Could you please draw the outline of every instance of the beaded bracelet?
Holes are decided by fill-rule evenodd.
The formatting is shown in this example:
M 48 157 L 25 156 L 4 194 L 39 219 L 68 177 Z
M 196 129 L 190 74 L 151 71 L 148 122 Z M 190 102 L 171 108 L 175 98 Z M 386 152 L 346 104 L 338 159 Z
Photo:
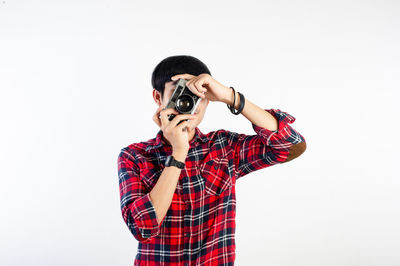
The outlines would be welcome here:
M 234 93 L 234 101 L 232 106 L 231 106 L 227 104 L 228 109 L 234 114 L 237 115 L 241 113 L 244 108 L 245 103 L 245 99 L 243 95 L 239 92 L 238 92 L 240 99 L 239 107 L 237 112 L 235 112 L 235 107 L 234 109 L 236 98 L 236 93 L 233 87 L 231 87 Z
M 238 93 L 240 97 L 240 103 L 239 108 L 237 113 L 234 114 L 240 114 L 244 108 L 245 103 L 245 99 L 243 95 L 243 93 L 242 95 L 239 91 Z
M 236 93 L 233 87 L 229 87 L 232 88 L 234 94 L 234 98 L 233 105 L 231 106 L 227 104 L 228 109 L 232 112 L 230 113 L 235 113 L 234 109 L 236 98 Z

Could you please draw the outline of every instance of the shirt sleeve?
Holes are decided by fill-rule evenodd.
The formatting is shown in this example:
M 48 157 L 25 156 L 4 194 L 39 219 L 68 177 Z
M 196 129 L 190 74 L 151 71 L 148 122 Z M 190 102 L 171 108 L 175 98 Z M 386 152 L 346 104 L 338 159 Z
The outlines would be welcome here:
M 251 172 L 277 164 L 287 162 L 301 155 L 306 150 L 306 142 L 304 137 L 297 131 L 289 125 L 295 121 L 295 118 L 291 115 L 278 109 L 264 109 L 276 118 L 278 122 L 278 129 L 273 131 L 263 128 L 252 123 L 252 126 L 256 134 L 252 135 L 241 134 L 228 131 L 228 142 L 234 153 L 234 162 L 235 176 L 236 180 L 243 176 L 244 176 Z
M 155 209 L 153 205 L 148 191 L 146 191 L 146 187 L 140 179 L 140 173 L 139 168 L 133 160 L 133 156 L 128 151 L 123 148 L 118 157 L 118 165 L 119 185 L 122 216 L 130 231 L 137 240 L 141 242 L 145 242 L 149 241 L 160 233 L 160 228 L 164 219 L 158 225 Z

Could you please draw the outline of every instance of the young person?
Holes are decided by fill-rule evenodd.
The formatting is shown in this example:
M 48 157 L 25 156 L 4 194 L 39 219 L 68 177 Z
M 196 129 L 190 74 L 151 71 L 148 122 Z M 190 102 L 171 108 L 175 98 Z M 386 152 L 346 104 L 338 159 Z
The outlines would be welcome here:
M 213 77 L 205 64 L 195 57 L 184 55 L 166 57 L 156 66 L 152 75 L 153 97 L 158 107 L 152 118 L 160 128 L 155 137 L 146 141 L 131 144 L 121 149 L 118 158 L 119 184 L 122 216 L 130 231 L 139 242 L 134 265 L 234 265 L 235 255 L 235 214 L 236 206 L 235 185 L 237 180 L 250 173 L 276 164 L 288 162 L 301 155 L 307 149 L 304 137 L 289 125 L 296 120 L 293 116 L 278 109 L 264 109 L 254 104 L 233 88 L 221 84 Z M 222 129 L 203 134 L 198 127 L 202 120 L 210 101 L 228 104 L 227 114 L 217 114 L 222 118 L 227 115 L 236 115 L 241 114 L 248 119 L 256 134 L 252 135 L 241 134 Z M 180 114 L 173 108 L 164 109 L 174 91 L 176 82 L 181 78 L 188 80 L 186 84 L 190 90 L 202 98 L 194 114 Z M 170 113 L 176 115 L 171 121 L 167 120 Z

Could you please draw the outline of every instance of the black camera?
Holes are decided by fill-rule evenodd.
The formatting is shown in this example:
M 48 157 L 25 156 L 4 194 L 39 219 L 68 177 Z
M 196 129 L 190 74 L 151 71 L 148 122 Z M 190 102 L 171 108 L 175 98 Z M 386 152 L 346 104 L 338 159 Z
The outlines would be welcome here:
M 170 108 L 174 108 L 176 110 L 181 114 L 193 114 L 195 111 L 202 98 L 194 94 L 186 85 L 187 80 L 180 78 L 177 83 L 176 87 L 168 103 L 164 109 Z M 175 116 L 175 114 L 168 115 L 168 120 L 171 121 Z M 186 120 L 181 120 L 178 124 L 180 123 Z

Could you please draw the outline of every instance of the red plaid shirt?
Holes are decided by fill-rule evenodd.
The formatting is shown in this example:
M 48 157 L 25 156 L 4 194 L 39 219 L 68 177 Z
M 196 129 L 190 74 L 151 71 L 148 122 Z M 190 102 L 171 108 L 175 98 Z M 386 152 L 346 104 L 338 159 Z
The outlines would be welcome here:
M 235 255 L 235 216 L 236 206 L 235 185 L 237 180 L 251 172 L 293 159 L 301 154 L 305 149 L 305 138 L 288 124 L 295 121 L 294 117 L 277 109 L 265 109 L 279 121 L 278 130 L 272 131 L 252 124 L 255 135 L 240 134 L 221 129 L 204 134 L 196 127 L 195 135 L 190 142 L 190 148 L 168 211 L 159 225 L 157 221 L 155 209 L 148 195 L 163 171 L 166 158 L 172 153 L 172 147 L 161 142 L 162 132 L 160 129 L 156 137 L 145 142 L 135 143 L 121 149 L 118 158 L 118 173 L 122 216 L 131 233 L 138 241 L 138 251 L 133 265 L 234 265 Z

